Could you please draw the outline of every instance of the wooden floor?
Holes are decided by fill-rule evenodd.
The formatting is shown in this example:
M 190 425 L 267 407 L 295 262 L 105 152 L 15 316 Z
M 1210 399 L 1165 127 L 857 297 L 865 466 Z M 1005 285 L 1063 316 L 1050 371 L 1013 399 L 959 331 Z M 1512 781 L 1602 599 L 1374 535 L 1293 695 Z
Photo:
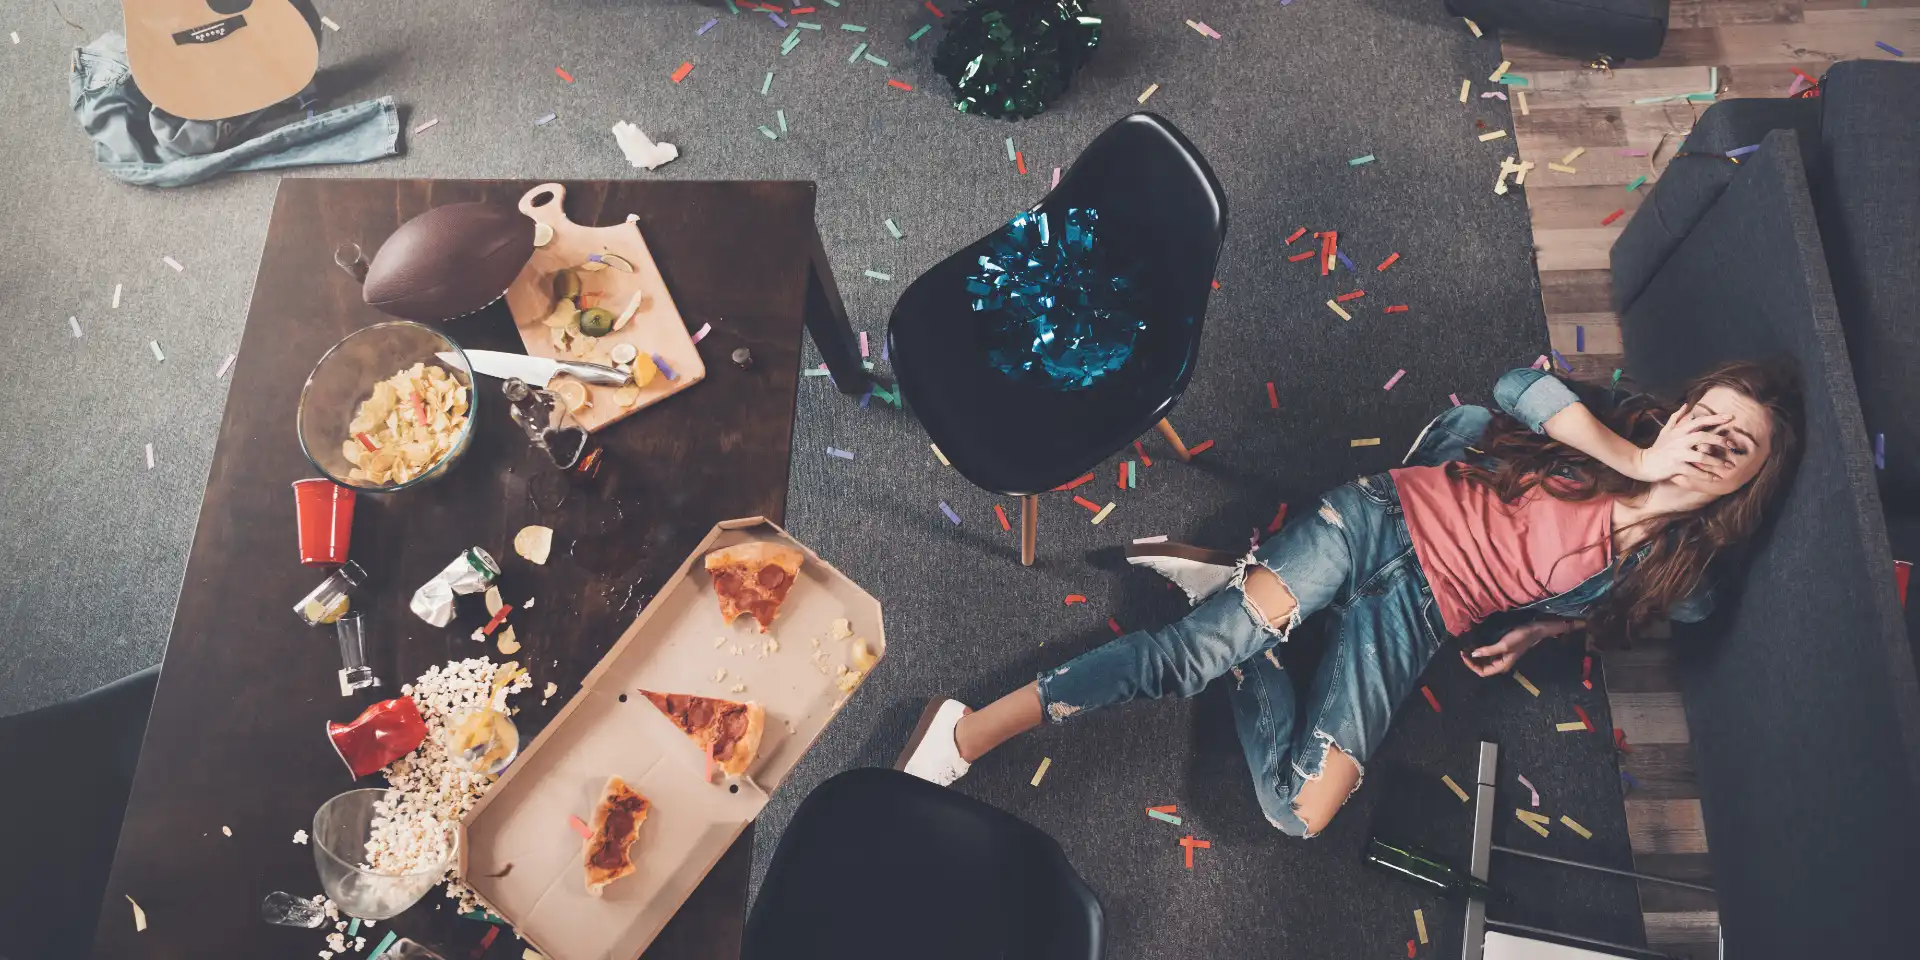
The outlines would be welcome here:
M 1509 71 L 1524 78 L 1528 113 L 1513 100 L 1518 159 L 1535 162 L 1523 192 L 1532 220 L 1545 311 L 1552 343 L 1582 379 L 1605 382 L 1622 362 L 1618 318 L 1609 310 L 1608 250 L 1707 103 L 1640 104 L 1635 101 L 1714 90 L 1721 99 L 1783 96 L 1795 78 L 1794 67 L 1818 78 L 1837 59 L 1890 59 L 1877 40 L 1920 58 L 1920 0 L 1672 0 L 1669 32 L 1660 57 L 1600 72 L 1580 62 L 1539 52 L 1522 37 L 1502 38 L 1503 58 L 1512 61 Z M 1635 750 L 1623 764 L 1640 785 L 1625 799 L 1631 846 L 1642 871 L 1686 878 L 1710 878 L 1696 777 L 1669 648 L 1658 643 L 1607 657 L 1607 681 L 1613 716 Z M 1716 958 L 1718 917 L 1713 896 L 1656 884 L 1640 884 L 1649 944 L 1679 957 Z M 1585 148 L 1566 173 L 1546 169 L 1577 148 Z M 1649 184 L 1629 194 L 1625 185 L 1644 174 Z M 1609 226 L 1600 222 L 1617 209 L 1626 212 Z M 1475 78 L 1475 93 L 1489 89 L 1483 78 Z

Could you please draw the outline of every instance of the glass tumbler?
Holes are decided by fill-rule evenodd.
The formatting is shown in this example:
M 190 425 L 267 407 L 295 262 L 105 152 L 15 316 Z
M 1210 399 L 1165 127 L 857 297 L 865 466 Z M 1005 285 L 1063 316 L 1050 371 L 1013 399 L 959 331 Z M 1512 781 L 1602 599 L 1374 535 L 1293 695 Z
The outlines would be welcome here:
M 367 842 L 372 836 L 373 819 L 384 814 L 376 806 L 395 792 L 379 788 L 351 790 L 326 801 L 315 814 L 310 840 L 323 889 L 344 914 L 364 919 L 386 920 L 406 911 L 442 880 L 457 851 L 457 830 L 453 824 L 440 824 L 415 840 L 416 858 L 405 870 L 376 869 L 367 863 Z

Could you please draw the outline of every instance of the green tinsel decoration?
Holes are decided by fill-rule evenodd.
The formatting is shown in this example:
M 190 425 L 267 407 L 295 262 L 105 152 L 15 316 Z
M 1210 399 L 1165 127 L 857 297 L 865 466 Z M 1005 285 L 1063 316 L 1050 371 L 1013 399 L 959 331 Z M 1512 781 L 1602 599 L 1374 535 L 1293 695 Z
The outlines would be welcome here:
M 1088 61 L 1099 42 L 1102 18 L 1088 14 L 1085 0 L 971 0 L 966 9 L 955 16 L 934 55 L 934 68 L 953 85 L 956 110 L 1017 121 L 1038 115 L 1069 88 L 1073 73 Z

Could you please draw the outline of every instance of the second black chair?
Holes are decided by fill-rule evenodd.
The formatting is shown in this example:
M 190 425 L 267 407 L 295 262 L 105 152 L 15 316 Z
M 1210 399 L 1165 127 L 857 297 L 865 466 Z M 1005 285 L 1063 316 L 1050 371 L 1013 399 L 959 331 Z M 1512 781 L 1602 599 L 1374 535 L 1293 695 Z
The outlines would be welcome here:
M 915 280 L 895 306 L 888 326 L 890 357 L 905 398 L 953 469 L 983 489 L 1023 497 L 1022 562 L 1032 564 L 1038 495 L 1077 477 L 1156 425 L 1184 460 L 1186 451 L 1166 418 L 1187 384 L 1197 361 L 1202 326 L 1226 226 L 1225 194 L 1203 157 L 1171 123 L 1151 113 L 1136 113 L 1109 127 L 1079 155 L 1054 189 L 1028 212 L 1046 218 L 1048 232 L 1062 233 L 1076 211 L 1096 211 L 1095 237 L 1103 258 L 1130 288 L 1125 300 L 1131 350 L 1119 368 L 1068 389 L 1042 378 L 1010 376 L 1005 368 L 1005 317 L 999 309 L 976 309 L 981 259 L 1004 254 L 1005 232 L 999 230 L 952 255 Z

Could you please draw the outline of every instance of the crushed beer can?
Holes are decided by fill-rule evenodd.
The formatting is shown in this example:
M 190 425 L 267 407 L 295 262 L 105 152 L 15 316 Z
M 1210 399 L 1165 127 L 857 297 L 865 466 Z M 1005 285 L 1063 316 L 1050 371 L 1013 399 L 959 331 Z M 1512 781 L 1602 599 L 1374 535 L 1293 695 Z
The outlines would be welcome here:
M 452 619 L 455 594 L 479 594 L 494 582 L 500 571 L 499 564 L 481 547 L 472 547 L 466 550 L 431 580 L 417 589 L 410 603 L 410 610 L 435 627 L 445 627 Z

